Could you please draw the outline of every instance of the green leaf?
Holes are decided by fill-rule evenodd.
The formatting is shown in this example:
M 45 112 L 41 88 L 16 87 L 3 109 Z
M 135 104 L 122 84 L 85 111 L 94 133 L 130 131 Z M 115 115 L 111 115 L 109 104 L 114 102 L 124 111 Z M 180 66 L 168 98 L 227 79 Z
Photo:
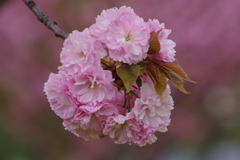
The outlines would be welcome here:
M 178 62 L 179 61 L 175 60 L 171 63 L 178 64 Z
M 142 81 L 139 75 L 137 79 L 136 78 L 136 83 L 138 87 L 139 90 L 142 85 Z
M 160 45 L 160 43 L 158 39 L 158 35 L 162 29 L 160 30 L 159 30 L 156 32 L 154 32 L 154 31 L 150 33 L 151 35 L 150 41 L 149 44 L 149 49 L 147 53 L 148 54 L 152 55 L 153 54 L 159 53 L 161 48 Z
M 179 83 L 172 81 L 173 85 L 178 88 L 178 89 L 184 93 L 188 94 L 189 92 L 186 91 L 183 85 L 183 83 Z
M 161 72 L 157 66 L 153 64 L 149 63 L 146 63 L 146 70 L 154 85 L 155 92 L 157 93 L 160 99 L 162 99 L 162 95 L 163 93 L 166 89 L 167 83 L 167 79 L 165 74 Z
M 124 84 L 126 91 L 126 93 L 129 93 L 131 90 L 132 85 L 137 79 L 139 75 L 141 67 L 138 65 L 122 65 L 117 68 L 116 69 L 117 74 L 122 80 Z

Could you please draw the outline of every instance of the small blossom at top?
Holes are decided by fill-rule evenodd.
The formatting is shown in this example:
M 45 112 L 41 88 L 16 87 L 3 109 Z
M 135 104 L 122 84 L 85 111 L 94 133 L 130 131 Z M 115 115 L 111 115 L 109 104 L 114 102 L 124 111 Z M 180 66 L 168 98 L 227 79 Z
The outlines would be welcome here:
M 127 7 L 122 7 L 118 10 L 116 9 L 112 9 L 105 11 L 97 18 L 97 22 L 91 27 L 90 31 L 94 34 L 97 29 L 98 33 L 97 36 L 103 43 L 108 48 L 110 57 L 114 60 L 123 62 L 129 64 L 134 64 L 146 58 L 149 45 L 148 42 L 150 37 L 148 24 L 141 18 L 135 14 L 131 8 Z

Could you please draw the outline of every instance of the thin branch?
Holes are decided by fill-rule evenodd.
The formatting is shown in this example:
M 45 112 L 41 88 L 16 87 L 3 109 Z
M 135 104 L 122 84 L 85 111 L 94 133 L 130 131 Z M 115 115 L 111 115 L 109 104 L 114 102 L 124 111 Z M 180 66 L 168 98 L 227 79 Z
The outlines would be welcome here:
M 49 29 L 53 31 L 56 37 L 61 37 L 59 38 L 65 39 L 67 38 L 69 34 L 65 32 L 58 27 L 57 23 L 48 18 L 48 17 L 36 4 L 34 0 L 23 0 L 23 1 L 29 9 L 31 9 L 34 14 L 36 15 L 37 19 L 41 22 Z

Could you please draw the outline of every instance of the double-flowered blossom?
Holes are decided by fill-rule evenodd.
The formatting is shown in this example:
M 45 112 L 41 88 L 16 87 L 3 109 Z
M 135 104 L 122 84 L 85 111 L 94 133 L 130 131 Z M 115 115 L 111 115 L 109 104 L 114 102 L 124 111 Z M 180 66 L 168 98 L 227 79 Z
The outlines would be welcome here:
M 154 91 L 153 83 L 152 83 L 150 78 L 146 76 L 141 88 L 141 93 L 140 98 L 136 99 L 134 108 L 132 110 L 136 117 L 137 121 L 143 122 L 144 126 L 144 128 L 148 128 L 150 127 L 153 129 L 161 129 L 161 131 L 167 131 L 166 127 L 170 122 L 170 112 L 172 108 L 173 110 L 173 101 L 171 96 L 170 95 L 170 89 L 168 85 L 165 91 L 164 91 L 162 100 L 160 100 L 158 96 Z
M 147 22 L 144 22 L 144 20 L 135 14 L 131 8 L 127 7 L 122 7 L 119 9 L 116 8 L 105 11 L 99 16 L 97 18 L 97 22 L 90 27 L 93 37 L 94 35 L 96 27 L 98 34 L 95 36 L 99 39 L 102 39 L 108 49 L 110 57 L 115 61 L 119 61 L 130 64 L 134 64 L 139 62 L 145 58 L 146 58 L 149 45 L 150 32 L 150 28 Z
M 69 89 L 66 83 L 67 82 L 66 77 L 64 77 L 61 73 L 57 74 L 56 74 L 51 73 L 48 81 L 45 85 L 44 90 L 47 95 L 49 103 L 50 103 L 52 110 L 60 117 L 64 119 L 72 117 L 76 108 L 77 108 L 77 102 L 76 98 L 73 97 L 69 91 Z
M 115 94 L 117 90 L 117 88 L 112 85 L 113 80 L 111 71 L 105 70 L 104 70 L 98 66 L 94 67 L 89 68 L 83 72 L 80 71 L 78 75 L 72 77 L 69 86 L 70 91 L 77 100 L 81 103 L 94 103 L 101 102 L 104 100 L 111 100 L 112 98 Z
M 170 92 L 170 88 L 167 84 L 167 79 L 171 80 L 174 86 L 187 93 L 183 86 L 183 80 L 191 81 L 183 70 L 175 61 L 175 43 L 171 40 L 167 39 L 171 31 L 165 28 L 164 24 L 155 19 L 146 22 L 134 12 L 132 8 L 124 6 L 123 7 L 104 10 L 96 19 L 96 23 L 80 32 L 74 30 L 64 42 L 60 57 L 61 65 L 57 74 L 51 73 L 48 80 L 44 85 L 44 89 L 51 107 L 54 112 L 63 120 L 63 127 L 76 135 L 88 140 L 103 138 L 108 137 L 118 144 L 122 144 L 127 143 L 142 146 L 154 143 L 157 138 L 154 134 L 156 131 L 165 132 L 170 122 L 170 115 L 173 108 L 173 102 Z
M 91 37 L 89 30 L 90 29 L 85 29 L 81 32 L 74 30 L 64 42 L 62 50 L 60 55 L 62 66 L 59 67 L 60 70 L 66 71 L 66 73 L 71 75 L 78 74 L 80 70 L 82 72 L 89 68 L 95 67 L 99 67 L 101 66 L 100 61 L 100 59 L 105 57 L 107 54 L 106 50 L 103 47 L 101 42 Z

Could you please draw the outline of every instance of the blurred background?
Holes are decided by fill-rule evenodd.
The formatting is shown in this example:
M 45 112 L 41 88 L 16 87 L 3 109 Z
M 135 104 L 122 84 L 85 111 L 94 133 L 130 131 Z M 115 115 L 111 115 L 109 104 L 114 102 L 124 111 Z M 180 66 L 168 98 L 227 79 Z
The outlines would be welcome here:
M 47 80 L 50 72 L 56 73 L 59 65 L 59 56 L 62 46 L 63 40 L 54 36 L 54 34 L 38 21 L 33 13 L 19 0 L 0 0 L 0 160 L 7 160 L 240 160 L 240 38 L 240 0 L 234 0 L 114 0 L 36 0 L 39 7 L 65 31 L 69 33 L 73 30 L 82 30 L 94 23 L 96 16 L 100 14 L 103 9 L 125 5 L 133 8 L 137 14 L 146 20 L 155 18 L 165 23 L 166 28 L 173 30 L 169 38 L 176 42 L 176 57 L 191 79 L 198 82 L 197 84 L 185 83 L 185 88 L 192 94 L 186 95 L 172 87 L 172 95 L 175 102 L 168 133 L 155 133 L 158 138 L 156 143 L 142 147 L 131 145 L 117 145 L 107 138 L 100 140 L 86 141 L 73 135 L 62 127 L 62 121 L 50 108 L 43 90 L 43 85 Z

